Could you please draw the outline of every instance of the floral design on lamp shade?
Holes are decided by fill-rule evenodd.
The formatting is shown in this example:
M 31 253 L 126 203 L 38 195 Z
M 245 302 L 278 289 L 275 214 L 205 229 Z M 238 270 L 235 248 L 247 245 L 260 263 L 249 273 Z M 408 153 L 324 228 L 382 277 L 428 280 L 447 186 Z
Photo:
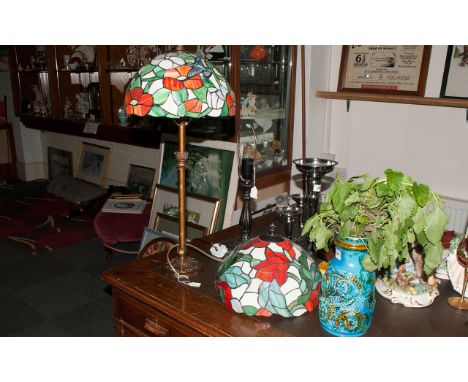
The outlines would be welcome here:
M 311 311 L 317 306 L 320 287 L 321 274 L 315 263 L 304 249 L 287 239 L 278 237 L 261 236 L 256 237 L 232 252 L 218 269 L 218 277 L 216 284 L 222 302 L 231 310 L 251 316 L 269 316 L 276 314 L 285 317 L 295 317 Z
M 208 62 L 193 54 L 184 52 L 176 52 L 157 56 L 151 62 L 140 69 L 130 83 L 124 101 L 126 113 L 130 115 L 174 118 L 189 117 L 193 118 L 234 116 L 236 111 L 234 93 L 230 85 L 217 69 Z

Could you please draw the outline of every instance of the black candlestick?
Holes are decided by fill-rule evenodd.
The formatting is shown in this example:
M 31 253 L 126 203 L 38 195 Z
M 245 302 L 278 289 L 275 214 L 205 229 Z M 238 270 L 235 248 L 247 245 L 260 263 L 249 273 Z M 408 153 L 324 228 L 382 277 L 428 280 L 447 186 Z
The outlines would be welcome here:
M 243 202 L 242 209 L 239 221 L 239 224 L 241 232 L 241 241 L 247 241 L 251 236 L 252 222 L 252 218 L 250 202 L 250 193 L 253 186 L 253 182 L 240 179 L 240 185 L 243 190 L 242 200 Z

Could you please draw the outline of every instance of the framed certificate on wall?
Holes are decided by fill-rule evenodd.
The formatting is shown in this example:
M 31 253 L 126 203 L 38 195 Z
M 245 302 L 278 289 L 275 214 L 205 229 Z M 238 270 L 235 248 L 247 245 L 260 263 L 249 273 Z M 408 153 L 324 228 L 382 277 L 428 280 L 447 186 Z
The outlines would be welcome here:
M 431 50 L 431 46 L 417 45 L 350 45 L 343 46 L 338 85 L 338 91 L 344 91 L 387 94 L 400 94 L 424 96 Z

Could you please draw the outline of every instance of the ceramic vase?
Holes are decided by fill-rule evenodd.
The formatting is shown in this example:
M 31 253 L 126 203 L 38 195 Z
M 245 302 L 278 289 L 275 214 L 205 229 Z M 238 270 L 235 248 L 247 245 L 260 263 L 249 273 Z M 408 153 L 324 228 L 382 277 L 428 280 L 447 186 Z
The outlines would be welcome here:
M 330 262 L 321 284 L 321 293 L 319 297 L 319 317 L 322 328 L 334 336 L 360 336 L 366 333 L 371 324 L 375 305 L 375 273 L 364 270 L 361 264 L 364 257 L 367 253 L 367 239 L 349 238 L 342 240 L 335 238 L 335 256 Z

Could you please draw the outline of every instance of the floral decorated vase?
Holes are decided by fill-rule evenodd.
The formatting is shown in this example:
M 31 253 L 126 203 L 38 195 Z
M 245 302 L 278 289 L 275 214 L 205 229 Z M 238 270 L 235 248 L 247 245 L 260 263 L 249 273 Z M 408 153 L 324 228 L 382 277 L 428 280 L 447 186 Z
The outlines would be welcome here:
M 366 333 L 371 324 L 375 305 L 375 273 L 364 270 L 361 264 L 364 257 L 367 253 L 367 239 L 351 238 L 342 241 L 336 238 L 335 243 L 336 247 L 335 257 L 330 261 L 321 284 L 321 292 L 319 298 L 319 319 L 324 330 L 335 336 L 360 336 Z
M 314 261 L 306 251 L 296 244 L 285 238 L 277 236 L 259 236 L 238 247 L 227 257 L 218 270 L 218 276 L 216 284 L 222 302 L 231 310 L 251 316 L 271 316 L 275 314 L 285 317 L 296 317 L 312 311 L 318 303 L 321 274 Z

